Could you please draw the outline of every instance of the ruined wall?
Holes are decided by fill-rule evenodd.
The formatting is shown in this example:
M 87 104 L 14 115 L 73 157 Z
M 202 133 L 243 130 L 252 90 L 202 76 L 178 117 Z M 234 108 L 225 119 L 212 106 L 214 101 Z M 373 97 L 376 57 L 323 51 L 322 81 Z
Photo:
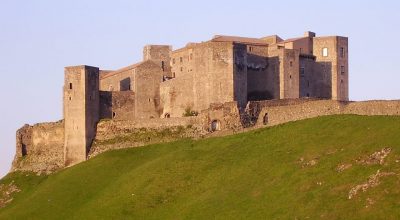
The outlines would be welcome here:
M 134 92 L 130 91 L 111 92 L 105 91 L 100 91 L 100 119 L 110 119 L 127 120 L 131 120 L 135 119 L 135 96 Z
M 215 103 L 211 104 L 209 109 L 202 111 L 198 117 L 200 120 L 200 124 L 203 130 L 210 132 L 218 131 L 223 130 L 232 130 L 234 131 L 242 129 L 242 124 L 240 118 L 240 113 L 238 107 L 238 102 L 228 102 L 226 103 Z
M 98 154 L 109 150 L 141 146 L 148 144 L 167 142 L 177 140 L 183 138 L 194 138 L 201 137 L 207 133 L 202 128 L 200 117 L 184 117 L 182 118 L 150 119 L 134 120 L 135 121 L 123 120 L 103 120 L 98 123 L 97 128 L 97 135 L 88 157 L 92 157 Z
M 17 170 L 49 173 L 64 167 L 64 124 L 62 120 L 58 122 L 50 123 L 41 123 L 31 126 L 29 125 L 25 125 L 16 132 L 16 152 L 11 171 L 19 171 Z
M 353 102 L 330 100 L 320 100 L 318 101 L 311 101 L 300 103 L 294 103 L 290 105 L 271 107 L 266 107 L 262 109 L 258 117 L 257 126 L 271 126 L 288 122 L 321 116 L 327 115 L 344 114 L 369 115 L 400 115 L 400 101 L 375 101 Z
M 83 66 L 77 66 L 73 67 L 65 67 L 64 98 L 64 112 L 65 126 L 64 161 L 67 166 L 75 164 L 86 160 L 86 156 L 96 132 L 96 124 L 99 119 L 99 69 L 95 67 Z

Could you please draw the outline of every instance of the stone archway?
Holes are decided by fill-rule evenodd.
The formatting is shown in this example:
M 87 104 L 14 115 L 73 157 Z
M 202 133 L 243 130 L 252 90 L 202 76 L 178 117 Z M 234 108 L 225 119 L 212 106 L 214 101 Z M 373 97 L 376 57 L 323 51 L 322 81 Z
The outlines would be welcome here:
M 211 131 L 217 131 L 221 130 L 221 124 L 219 120 L 213 120 L 211 123 Z
M 263 124 L 266 125 L 268 124 L 268 119 L 269 121 L 268 114 L 269 113 L 265 113 L 263 117 Z

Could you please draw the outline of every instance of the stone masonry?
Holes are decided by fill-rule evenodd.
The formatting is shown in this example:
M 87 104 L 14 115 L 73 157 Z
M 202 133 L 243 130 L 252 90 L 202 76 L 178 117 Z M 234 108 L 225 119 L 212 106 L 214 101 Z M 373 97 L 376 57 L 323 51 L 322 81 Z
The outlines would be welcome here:
M 338 36 L 318 37 L 312 32 L 306 32 L 304 36 L 285 40 L 276 35 L 259 38 L 253 38 L 218 35 L 207 41 L 199 43 L 189 43 L 184 47 L 174 51 L 170 45 L 146 45 L 143 50 L 143 61 L 117 70 L 101 70 L 97 67 L 83 66 L 66 67 L 63 93 L 64 115 L 62 122 L 41 124 L 32 126 L 26 125 L 17 132 L 17 151 L 12 170 L 27 170 L 40 171 L 55 170 L 82 162 L 87 159 L 100 128 L 102 137 L 107 136 L 107 128 L 122 125 L 116 131 L 127 132 L 142 128 L 151 129 L 179 128 L 184 127 L 196 130 L 201 137 L 208 133 L 223 130 L 237 131 L 244 128 L 268 126 L 295 120 L 331 114 L 398 115 L 399 101 L 348 103 L 348 38 Z M 198 134 L 192 133 L 193 138 Z

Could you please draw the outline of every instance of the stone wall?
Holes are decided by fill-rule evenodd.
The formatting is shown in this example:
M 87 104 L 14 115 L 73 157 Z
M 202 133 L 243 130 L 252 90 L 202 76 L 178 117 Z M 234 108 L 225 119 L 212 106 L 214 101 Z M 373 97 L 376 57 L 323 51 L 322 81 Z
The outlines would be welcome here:
M 130 91 L 111 92 L 105 91 L 100 91 L 100 119 L 108 119 L 129 120 L 133 120 L 135 117 L 135 96 L 134 92 Z
M 26 171 L 41 172 L 48 173 L 64 167 L 63 149 L 64 145 L 64 124 L 63 121 L 51 123 L 42 123 L 31 126 L 29 125 L 25 125 L 16 132 L 16 152 L 11 171 L 19 171 L 17 170 Z
M 256 126 L 271 126 L 293 121 L 327 115 L 344 114 L 369 115 L 400 115 L 400 101 L 374 101 L 352 102 L 329 100 L 320 100 L 316 101 L 311 101 L 289 104 L 284 106 L 264 107 L 260 112 Z
M 206 133 L 203 129 L 202 122 L 200 117 L 184 117 L 180 118 L 175 118 L 136 120 L 132 121 L 126 120 L 103 120 L 98 123 L 97 128 L 97 135 L 88 157 L 92 157 L 98 154 L 109 150 L 141 146 L 149 144 L 173 141 L 183 138 L 196 138 L 205 135 Z

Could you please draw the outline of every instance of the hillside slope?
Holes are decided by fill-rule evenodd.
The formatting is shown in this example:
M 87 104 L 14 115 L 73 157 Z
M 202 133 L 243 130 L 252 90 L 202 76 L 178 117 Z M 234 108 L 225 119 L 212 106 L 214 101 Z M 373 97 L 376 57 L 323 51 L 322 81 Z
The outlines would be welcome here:
M 14 200 L 5 207 L 0 209 L 0 219 L 182 219 L 379 219 L 400 219 L 400 117 L 344 115 L 315 118 L 230 136 L 200 140 L 183 140 L 171 143 L 107 152 L 78 165 L 49 176 L 37 176 L 25 173 L 10 174 L 0 181 L 3 186 L 14 184 L 22 191 L 13 194 Z

